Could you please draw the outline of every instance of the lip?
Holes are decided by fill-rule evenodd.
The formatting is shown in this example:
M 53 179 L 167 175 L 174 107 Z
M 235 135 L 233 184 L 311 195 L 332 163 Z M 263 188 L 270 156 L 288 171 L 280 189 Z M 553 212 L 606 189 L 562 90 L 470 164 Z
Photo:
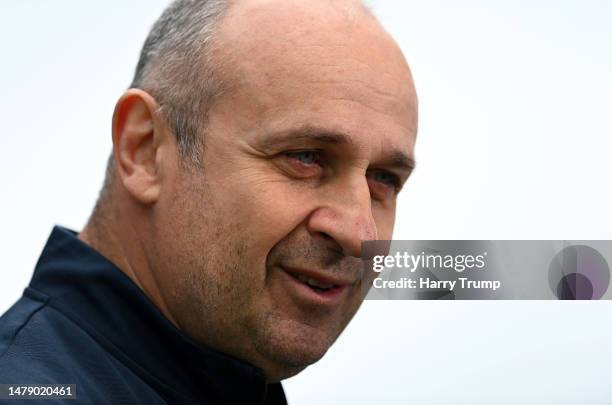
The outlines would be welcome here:
M 334 277 L 328 274 L 323 273 L 317 270 L 302 269 L 294 268 L 286 266 L 280 266 L 283 270 L 293 276 L 302 275 L 313 279 L 322 284 L 332 284 L 340 287 L 347 286 L 354 283 L 354 280 L 343 279 L 338 277 Z
M 290 268 L 289 267 L 279 266 L 282 271 L 285 275 L 288 282 L 291 286 L 291 291 L 296 298 L 301 301 L 309 304 L 313 304 L 321 306 L 334 307 L 338 305 L 347 295 L 352 282 L 320 273 L 320 272 L 311 270 Z M 332 284 L 335 286 L 326 291 L 318 292 L 297 278 L 299 274 L 313 279 L 322 284 Z

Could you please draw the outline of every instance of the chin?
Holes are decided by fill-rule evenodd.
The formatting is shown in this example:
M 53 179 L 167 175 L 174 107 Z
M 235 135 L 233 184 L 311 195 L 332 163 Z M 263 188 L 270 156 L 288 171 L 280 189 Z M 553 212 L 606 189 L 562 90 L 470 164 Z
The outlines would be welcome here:
M 270 381 L 279 381 L 294 376 L 323 357 L 335 339 L 330 338 L 329 334 L 314 327 L 293 321 L 285 321 L 269 333 L 263 344 L 257 346 L 257 350 L 262 359 L 261 367 Z
M 273 382 L 280 381 L 295 376 L 309 366 L 322 358 L 326 351 L 316 352 L 312 350 L 308 350 L 301 347 L 296 347 L 295 350 L 286 350 L 289 348 L 280 348 L 269 354 L 267 359 L 261 367 L 266 375 L 268 381 Z

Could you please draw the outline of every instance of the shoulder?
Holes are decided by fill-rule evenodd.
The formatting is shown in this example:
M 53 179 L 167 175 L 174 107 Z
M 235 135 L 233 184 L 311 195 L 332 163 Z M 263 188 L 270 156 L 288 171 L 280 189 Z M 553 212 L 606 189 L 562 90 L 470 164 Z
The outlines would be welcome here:
M 94 338 L 65 316 L 44 301 L 38 301 L 24 296 L 0 318 L 0 384 L 76 384 L 77 399 L 81 402 L 104 403 L 139 403 L 143 398 L 137 398 L 136 393 L 143 394 L 151 390 L 137 376 L 99 345 Z
M 83 332 L 62 315 L 49 306 L 46 300 L 40 301 L 23 295 L 0 319 L 0 378 L 3 383 L 61 383 L 61 379 L 68 378 L 75 373 L 75 350 L 84 356 L 92 347 L 91 342 Z

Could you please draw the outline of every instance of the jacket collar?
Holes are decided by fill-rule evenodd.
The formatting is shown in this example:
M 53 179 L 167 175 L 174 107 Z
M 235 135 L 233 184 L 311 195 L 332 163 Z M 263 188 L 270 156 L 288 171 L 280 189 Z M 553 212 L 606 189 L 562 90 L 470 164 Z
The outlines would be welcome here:
M 58 310 L 84 329 L 105 348 L 173 403 L 201 403 L 264 404 L 267 391 L 268 397 L 285 400 L 280 383 L 267 384 L 262 370 L 238 359 L 197 344 L 172 324 L 157 308 L 134 282 L 111 262 L 78 238 L 76 232 L 59 226 L 55 226 L 41 255 L 26 294 L 41 295 L 48 301 L 48 305 Z

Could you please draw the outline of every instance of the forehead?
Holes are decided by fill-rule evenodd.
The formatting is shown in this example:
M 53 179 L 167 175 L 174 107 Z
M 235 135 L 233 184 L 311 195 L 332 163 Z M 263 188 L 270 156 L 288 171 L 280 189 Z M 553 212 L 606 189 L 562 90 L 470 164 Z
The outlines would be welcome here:
M 220 29 L 218 52 L 230 85 L 226 92 L 228 101 L 235 106 L 241 105 L 240 113 L 246 120 L 245 125 L 251 125 L 255 120 L 260 128 L 283 131 L 292 126 L 315 126 L 360 137 L 376 137 L 400 147 L 411 148 L 416 134 L 417 116 L 417 101 L 409 69 L 398 47 L 374 19 L 358 5 L 350 1 L 245 1 L 232 8 Z

